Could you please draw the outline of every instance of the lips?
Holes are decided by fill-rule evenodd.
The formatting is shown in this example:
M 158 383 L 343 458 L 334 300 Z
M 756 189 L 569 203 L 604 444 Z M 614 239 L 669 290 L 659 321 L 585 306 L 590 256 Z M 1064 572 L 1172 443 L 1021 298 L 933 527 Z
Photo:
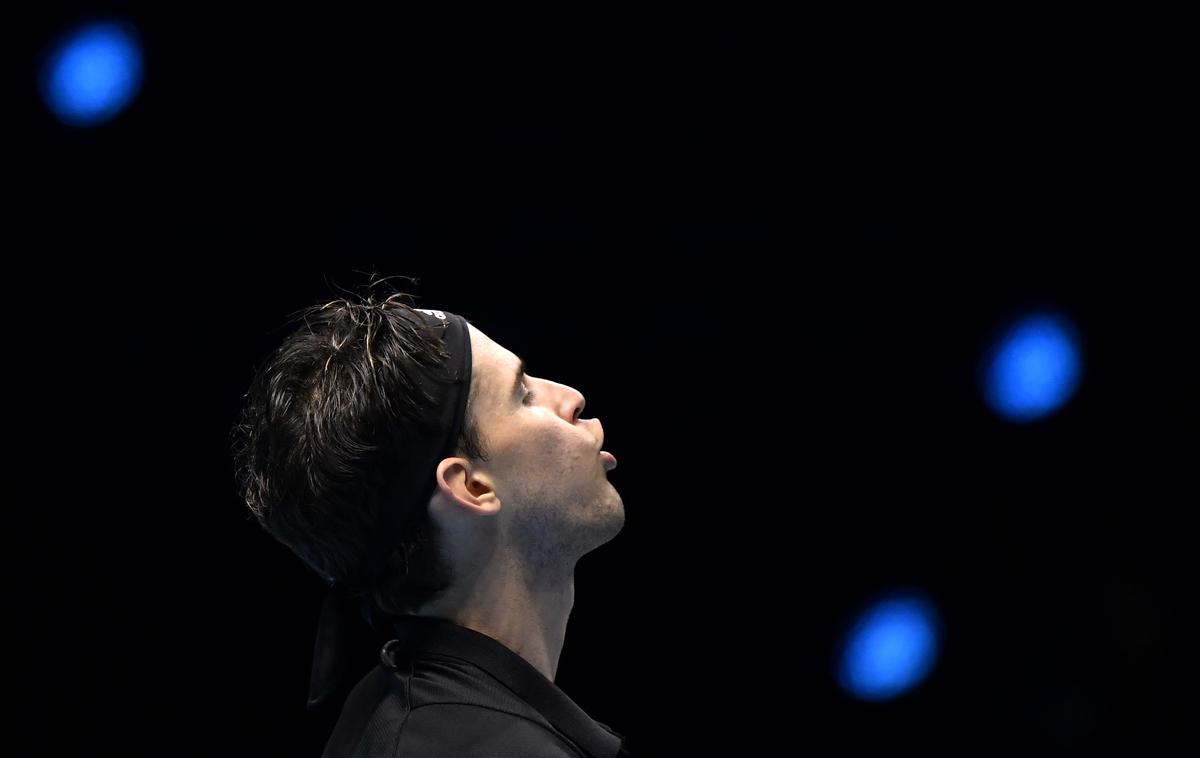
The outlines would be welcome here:
M 608 451 L 601 450 L 599 454 L 604 464 L 606 471 L 609 471 L 617 467 L 617 459 Z

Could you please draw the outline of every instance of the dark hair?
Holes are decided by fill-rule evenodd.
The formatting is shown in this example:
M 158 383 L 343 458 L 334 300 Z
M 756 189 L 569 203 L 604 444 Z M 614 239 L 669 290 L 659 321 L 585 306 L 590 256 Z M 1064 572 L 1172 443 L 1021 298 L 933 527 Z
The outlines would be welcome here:
M 400 467 L 388 463 L 403 458 L 420 406 L 434 401 L 414 380 L 416 367 L 440 367 L 449 357 L 440 341 L 419 330 L 398 314 L 411 306 L 399 300 L 407 295 L 396 292 L 379 301 L 373 293 L 311 306 L 300 312 L 305 324 L 287 336 L 255 373 L 231 436 L 238 493 L 262 527 L 296 554 L 326 582 L 340 581 L 354 597 L 368 596 L 374 611 L 397 615 L 411 613 L 449 588 L 454 580 L 453 568 L 442 556 L 426 503 L 396 503 Z M 370 533 L 379 527 L 381 508 L 408 508 L 399 520 L 401 535 L 374 586 L 356 586 L 348 580 L 362 564 Z M 476 381 L 473 375 L 463 430 L 454 453 L 477 461 L 489 459 L 472 410 Z

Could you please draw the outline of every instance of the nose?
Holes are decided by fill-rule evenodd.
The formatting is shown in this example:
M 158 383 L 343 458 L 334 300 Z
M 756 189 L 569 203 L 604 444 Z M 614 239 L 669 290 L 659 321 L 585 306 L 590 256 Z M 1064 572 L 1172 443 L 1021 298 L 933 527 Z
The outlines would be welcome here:
M 567 385 L 561 385 L 564 389 L 563 404 L 569 418 L 572 423 L 578 422 L 582 418 L 582 413 L 586 406 L 586 398 L 577 390 Z
M 558 415 L 573 423 L 578 423 L 583 416 L 583 409 L 587 408 L 588 400 L 582 393 L 570 385 L 561 383 L 552 379 L 538 379 L 554 388 L 549 395 L 553 400 L 553 405 L 557 405 Z
M 560 415 L 564 415 L 573 424 L 580 422 L 587 403 L 586 398 L 582 393 L 569 385 L 547 380 L 551 385 L 556 385 L 562 392 L 559 408 Z M 600 432 L 597 436 L 598 441 L 602 441 L 603 435 L 603 430 L 597 419 L 592 419 Z
M 586 406 L 586 398 L 582 393 L 570 386 L 563 384 L 564 393 L 563 408 L 567 411 L 572 424 L 580 422 L 582 418 L 582 413 Z M 594 435 L 599 449 L 603 447 L 604 435 L 603 425 L 597 417 L 588 420 L 594 428 Z

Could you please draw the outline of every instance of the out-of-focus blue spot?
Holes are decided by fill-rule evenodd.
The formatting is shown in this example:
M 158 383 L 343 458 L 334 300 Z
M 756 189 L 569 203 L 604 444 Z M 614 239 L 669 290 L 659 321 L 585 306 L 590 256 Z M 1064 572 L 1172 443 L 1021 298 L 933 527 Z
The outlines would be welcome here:
M 1038 419 L 1057 409 L 1073 395 L 1081 379 L 1081 363 L 1075 331 L 1066 318 L 1051 314 L 1038 314 L 1023 318 L 1004 333 L 983 358 L 982 391 L 986 402 L 997 414 L 1011 421 L 1024 422 Z
M 41 94 L 48 107 L 62 122 L 74 126 L 94 126 L 110 119 L 127 106 L 140 90 L 142 78 L 142 56 L 136 33 L 132 27 L 125 22 L 108 21 L 88 24 L 68 32 L 52 46 L 42 62 L 39 80 Z
M 869 701 L 882 701 L 898 696 L 918 684 L 929 674 L 937 659 L 940 643 L 940 622 L 933 602 L 923 593 L 917 590 L 896 591 L 870 606 L 853 624 L 842 641 L 838 670 L 838 683 L 850 696 Z

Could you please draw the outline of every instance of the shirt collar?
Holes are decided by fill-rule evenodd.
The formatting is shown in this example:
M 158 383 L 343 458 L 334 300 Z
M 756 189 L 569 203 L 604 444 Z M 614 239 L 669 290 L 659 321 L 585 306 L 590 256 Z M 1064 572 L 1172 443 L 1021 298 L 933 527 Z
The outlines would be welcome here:
M 550 680 L 519 655 L 488 635 L 444 619 L 410 615 L 395 617 L 394 627 L 399 640 L 409 649 L 437 653 L 463 659 L 486 671 L 508 687 L 589 754 L 601 758 L 610 758 L 618 754 L 624 736 L 595 721 Z

